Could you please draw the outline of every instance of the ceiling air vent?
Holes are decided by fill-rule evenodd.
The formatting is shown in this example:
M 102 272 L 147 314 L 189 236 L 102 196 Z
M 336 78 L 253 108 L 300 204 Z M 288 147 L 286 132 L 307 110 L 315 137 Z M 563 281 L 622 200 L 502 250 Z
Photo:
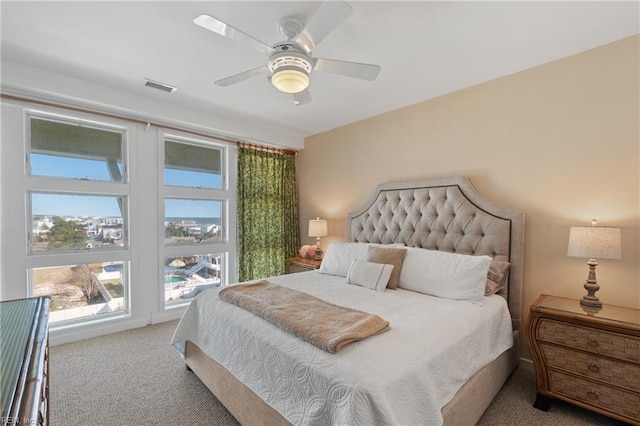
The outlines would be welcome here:
M 172 86 L 165 83 L 163 83 L 155 81 L 149 79 L 145 79 L 145 86 L 148 87 L 163 91 L 169 93 L 173 92 L 177 90 L 177 87 Z

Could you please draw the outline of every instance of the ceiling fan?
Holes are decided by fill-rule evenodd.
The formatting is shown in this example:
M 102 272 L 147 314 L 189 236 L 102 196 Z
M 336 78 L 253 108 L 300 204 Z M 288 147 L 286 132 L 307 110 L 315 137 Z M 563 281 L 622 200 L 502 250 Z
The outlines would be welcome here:
M 309 91 L 310 75 L 312 71 L 323 71 L 371 81 L 377 77 L 381 69 L 380 65 L 375 65 L 312 57 L 312 50 L 332 31 L 348 17 L 353 9 L 345 1 L 324 1 L 306 23 L 295 17 L 290 16 L 282 18 L 278 23 L 278 29 L 285 39 L 270 46 L 208 14 L 202 14 L 194 19 L 194 23 L 204 28 L 268 54 L 268 64 L 215 81 L 215 85 L 228 86 L 255 76 L 265 75 L 278 90 L 285 93 L 293 94 L 295 106 L 311 102 L 311 96 Z

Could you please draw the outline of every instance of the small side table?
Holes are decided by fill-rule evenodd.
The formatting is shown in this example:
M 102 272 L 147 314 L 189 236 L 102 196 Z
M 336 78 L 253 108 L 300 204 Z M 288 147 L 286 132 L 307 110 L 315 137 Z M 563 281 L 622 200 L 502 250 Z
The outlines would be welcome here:
M 559 399 L 630 424 L 640 424 L 640 310 L 604 304 L 600 310 L 581 306 L 578 300 L 541 294 L 530 308 L 528 340 L 536 372 L 537 398 L 533 406 L 546 412 L 554 399 Z
M 316 260 L 307 258 L 295 257 L 286 260 L 285 267 L 285 273 L 288 274 L 313 270 L 318 269 L 320 267 L 322 260 Z

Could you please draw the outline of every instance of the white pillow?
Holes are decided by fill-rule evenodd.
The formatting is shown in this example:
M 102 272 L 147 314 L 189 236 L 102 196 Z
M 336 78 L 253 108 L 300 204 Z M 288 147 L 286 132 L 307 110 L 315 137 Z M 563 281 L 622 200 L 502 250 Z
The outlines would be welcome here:
M 408 248 L 403 264 L 399 279 L 399 287 L 439 297 L 457 300 L 465 300 L 480 304 L 484 296 L 488 270 L 492 259 L 488 256 L 474 256 L 416 248 Z
M 389 280 L 394 267 L 393 265 L 368 262 L 355 259 L 352 261 L 346 277 L 346 284 L 354 284 L 378 291 L 384 291 Z
M 366 261 L 369 246 L 388 247 L 404 247 L 404 244 L 389 244 L 385 245 L 381 244 L 365 243 L 330 243 L 327 248 L 319 270 L 320 273 L 339 276 L 346 277 L 353 259 Z

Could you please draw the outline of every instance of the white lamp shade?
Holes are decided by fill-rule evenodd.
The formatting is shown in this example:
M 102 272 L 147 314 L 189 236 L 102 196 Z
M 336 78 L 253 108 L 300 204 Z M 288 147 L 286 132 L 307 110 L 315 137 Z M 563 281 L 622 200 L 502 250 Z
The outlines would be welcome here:
M 588 227 L 571 227 L 570 231 L 568 249 L 567 255 L 571 257 L 602 259 L 621 259 L 621 234 L 619 228 L 592 226 Z
M 328 235 L 327 222 L 326 220 L 322 220 L 318 218 L 319 219 L 315 219 L 309 220 L 309 228 L 308 237 L 323 237 Z

